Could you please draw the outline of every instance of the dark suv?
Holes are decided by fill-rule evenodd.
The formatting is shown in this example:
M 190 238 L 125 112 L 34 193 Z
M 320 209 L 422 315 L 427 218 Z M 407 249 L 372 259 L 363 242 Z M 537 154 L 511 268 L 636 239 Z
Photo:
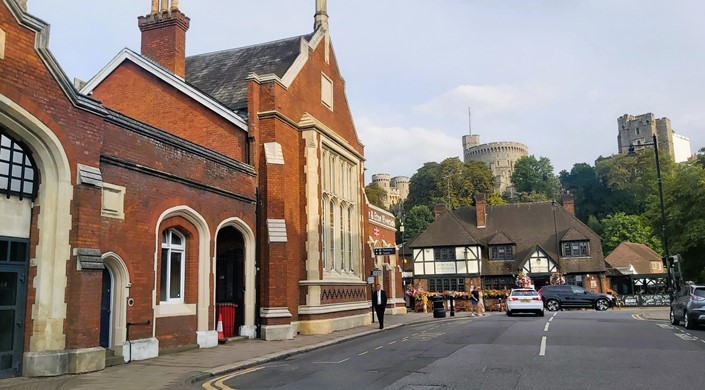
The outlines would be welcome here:
M 705 286 L 689 284 L 683 287 L 675 297 L 671 304 L 670 316 L 670 320 L 673 325 L 677 325 L 683 320 L 685 328 L 692 329 L 701 324 L 705 324 Z
M 547 310 L 552 311 L 556 311 L 562 308 L 594 308 L 599 311 L 607 310 L 612 304 L 612 299 L 608 295 L 600 293 L 593 293 L 586 290 L 582 287 L 573 285 L 551 285 L 542 287 L 538 292 L 541 296 Z

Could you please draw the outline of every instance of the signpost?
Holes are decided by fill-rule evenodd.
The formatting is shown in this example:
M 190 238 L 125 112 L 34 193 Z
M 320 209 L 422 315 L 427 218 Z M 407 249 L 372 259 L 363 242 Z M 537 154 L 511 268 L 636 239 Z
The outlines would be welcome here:
M 374 248 L 374 255 L 377 256 L 388 255 L 392 255 L 396 254 L 396 247 L 377 247 L 379 248 Z

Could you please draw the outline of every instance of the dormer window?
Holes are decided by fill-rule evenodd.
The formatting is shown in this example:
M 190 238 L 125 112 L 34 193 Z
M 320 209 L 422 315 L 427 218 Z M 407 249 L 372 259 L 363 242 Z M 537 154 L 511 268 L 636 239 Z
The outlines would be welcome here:
M 563 257 L 586 257 L 590 256 L 589 249 L 589 245 L 588 241 L 576 241 L 572 242 L 562 242 Z
M 456 260 L 455 252 L 455 248 L 453 247 L 442 247 L 440 248 L 434 248 L 434 259 L 438 261 L 438 260 L 442 261 L 447 260 Z
M 490 260 L 514 260 L 514 253 L 512 245 L 491 245 L 490 248 Z

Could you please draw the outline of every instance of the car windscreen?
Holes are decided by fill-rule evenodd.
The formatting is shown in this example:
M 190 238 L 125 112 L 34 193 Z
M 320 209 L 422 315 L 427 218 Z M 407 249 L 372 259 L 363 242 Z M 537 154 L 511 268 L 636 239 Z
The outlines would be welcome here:
M 516 291 L 512 291 L 511 295 L 514 296 L 537 296 L 538 294 L 536 291 L 532 290 L 514 290 Z
M 698 288 L 694 289 L 694 295 L 696 296 L 705 298 L 705 288 Z

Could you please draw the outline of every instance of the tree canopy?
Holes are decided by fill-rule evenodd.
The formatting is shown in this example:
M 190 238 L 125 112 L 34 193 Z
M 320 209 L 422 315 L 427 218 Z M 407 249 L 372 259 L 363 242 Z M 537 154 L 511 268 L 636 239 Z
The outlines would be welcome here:
M 520 157 L 516 162 L 511 179 L 514 189 L 520 194 L 517 198 L 527 197 L 537 200 L 544 200 L 555 199 L 559 192 L 560 187 L 560 183 L 558 179 L 554 174 L 553 167 L 549 159 L 545 157 L 536 158 L 534 155 Z
M 375 183 L 371 183 L 365 187 L 365 191 L 368 201 L 373 205 L 381 208 L 386 209 L 384 202 L 387 196 L 386 191 Z

